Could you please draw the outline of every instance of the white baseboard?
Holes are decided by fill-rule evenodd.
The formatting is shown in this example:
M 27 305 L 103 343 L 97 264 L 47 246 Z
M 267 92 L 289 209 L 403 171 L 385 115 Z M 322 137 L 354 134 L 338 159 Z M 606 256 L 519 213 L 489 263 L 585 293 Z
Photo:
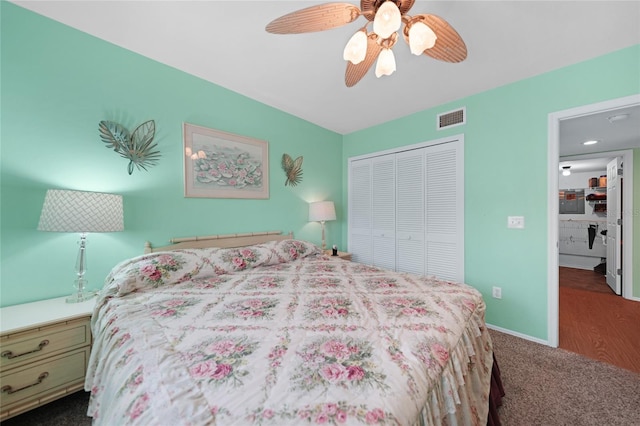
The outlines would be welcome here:
M 487 328 L 497 331 L 517 337 L 537 343 L 545 345 L 550 346 L 548 341 L 524 334 L 514 331 L 500 327 L 487 323 Z

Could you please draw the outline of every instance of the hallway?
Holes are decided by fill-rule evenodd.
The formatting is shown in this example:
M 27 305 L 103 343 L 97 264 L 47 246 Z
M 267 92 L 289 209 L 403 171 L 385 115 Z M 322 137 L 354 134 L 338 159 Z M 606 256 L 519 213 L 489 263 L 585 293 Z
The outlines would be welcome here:
M 640 373 L 640 321 L 640 302 L 631 301 L 615 295 L 607 285 L 604 276 L 589 270 L 559 267 L 559 347 L 598 360 Z

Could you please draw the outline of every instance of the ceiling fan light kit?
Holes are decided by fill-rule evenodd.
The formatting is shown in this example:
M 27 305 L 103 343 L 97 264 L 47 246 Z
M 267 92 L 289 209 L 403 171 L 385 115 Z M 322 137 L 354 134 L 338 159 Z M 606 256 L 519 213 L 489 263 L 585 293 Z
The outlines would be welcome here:
M 396 4 L 392 1 L 385 1 L 378 9 L 375 14 L 375 17 L 373 23 L 373 32 L 383 39 L 388 38 L 400 28 L 402 21 L 402 19 L 400 11 Z
M 391 75 L 396 69 L 396 64 L 394 55 L 391 49 L 384 48 L 380 53 L 378 60 L 376 65 L 375 74 L 378 78 L 384 75 Z
M 418 20 L 412 24 L 408 32 L 410 49 L 412 54 L 419 56 L 427 49 L 431 48 L 436 44 L 437 36 L 432 29 L 422 22 Z
M 367 38 L 366 29 L 361 29 L 353 35 L 345 47 L 343 54 L 343 59 L 350 62 L 354 64 L 358 64 L 364 60 L 366 56 L 367 44 Z
M 348 62 L 344 80 L 348 88 L 358 83 L 377 60 L 375 72 L 377 77 L 391 74 L 397 69 L 392 49 L 396 42 L 400 28 L 404 22 L 402 31 L 403 37 L 414 55 L 424 54 L 438 60 L 454 63 L 463 61 L 467 55 L 466 45 L 458 33 L 443 19 L 435 15 L 421 14 L 411 17 L 407 13 L 416 0 L 361 0 L 359 9 L 350 3 L 328 3 L 310 7 L 287 14 L 270 22 L 266 27 L 266 31 L 275 34 L 295 34 L 327 30 L 345 25 L 354 21 L 360 16 L 364 16 L 369 22 L 351 37 L 343 50 L 343 58 Z M 367 25 L 373 21 L 373 31 L 367 33 Z

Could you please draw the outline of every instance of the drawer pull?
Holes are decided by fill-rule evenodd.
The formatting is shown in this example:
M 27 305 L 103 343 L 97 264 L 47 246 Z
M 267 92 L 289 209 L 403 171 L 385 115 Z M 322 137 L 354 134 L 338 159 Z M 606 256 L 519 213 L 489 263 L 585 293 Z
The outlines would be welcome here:
M 49 344 L 49 340 L 43 340 L 38 346 L 36 349 L 26 352 L 20 354 L 16 354 L 14 355 L 12 351 L 5 351 L 0 354 L 1 357 L 5 357 L 6 358 L 11 359 L 26 355 L 40 351 L 46 346 Z
M 13 390 L 11 385 L 7 385 L 3 386 L 0 390 L 3 394 L 5 392 L 8 394 L 12 394 L 20 391 L 26 389 L 30 388 L 39 384 L 42 383 L 43 380 L 48 377 L 49 373 L 47 372 L 42 372 L 38 377 L 37 381 L 31 384 L 25 386 L 21 388 Z

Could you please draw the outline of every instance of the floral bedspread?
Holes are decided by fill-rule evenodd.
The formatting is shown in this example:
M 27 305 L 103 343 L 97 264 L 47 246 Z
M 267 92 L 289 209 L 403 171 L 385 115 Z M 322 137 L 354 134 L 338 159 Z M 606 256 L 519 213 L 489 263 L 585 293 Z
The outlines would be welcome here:
M 491 342 L 484 323 L 485 305 L 480 294 L 470 286 L 390 271 L 325 256 L 314 245 L 293 239 L 237 249 L 200 249 L 163 252 L 140 256 L 117 265 L 111 272 L 99 296 L 92 322 L 94 340 L 85 387 L 91 394 L 88 413 L 97 425 L 162 425 L 259 424 L 272 425 L 316 423 L 401 425 L 424 424 L 486 424 L 492 353 Z

